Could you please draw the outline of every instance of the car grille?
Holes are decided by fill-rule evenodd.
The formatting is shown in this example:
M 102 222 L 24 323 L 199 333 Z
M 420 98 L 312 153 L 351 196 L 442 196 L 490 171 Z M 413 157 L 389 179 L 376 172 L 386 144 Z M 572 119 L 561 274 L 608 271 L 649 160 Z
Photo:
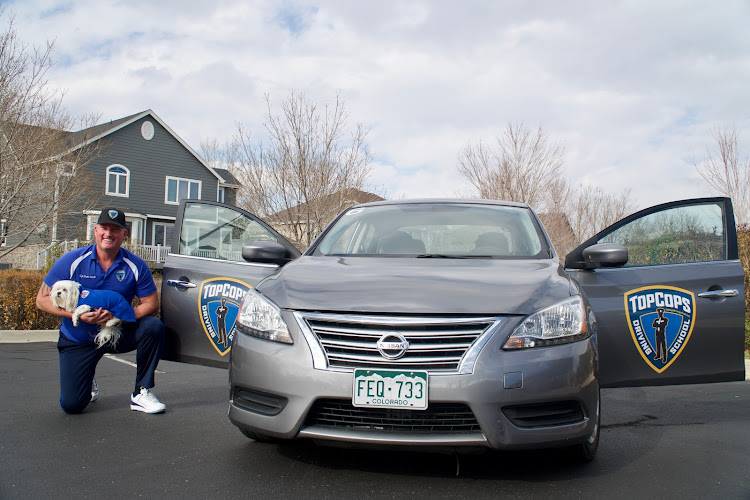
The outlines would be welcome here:
M 502 318 L 485 317 L 479 318 L 453 318 L 356 316 L 329 314 L 298 314 L 298 320 L 303 330 L 307 329 L 324 352 L 325 360 L 325 368 L 350 369 L 373 367 L 406 370 L 424 370 L 432 372 L 458 372 L 469 357 L 466 353 L 472 351 L 474 358 L 496 324 L 501 322 Z M 389 359 L 383 356 L 378 349 L 378 341 L 395 332 L 403 336 L 409 344 L 407 352 L 397 359 Z
M 480 432 L 480 427 L 473 413 L 467 405 L 455 403 L 433 403 L 425 410 L 390 409 L 378 408 L 364 408 L 354 407 L 351 402 L 340 400 L 317 400 L 306 418 L 306 425 L 310 425 L 339 428 L 400 432 L 430 432 L 434 433 L 469 432 Z

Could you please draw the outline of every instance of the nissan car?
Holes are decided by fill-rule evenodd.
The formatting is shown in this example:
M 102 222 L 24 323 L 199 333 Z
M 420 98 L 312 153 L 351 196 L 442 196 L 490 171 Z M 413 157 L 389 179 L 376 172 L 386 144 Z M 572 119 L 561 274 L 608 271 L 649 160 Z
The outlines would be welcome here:
M 528 205 L 501 201 L 449 199 L 383 201 L 352 206 L 338 215 L 303 254 L 267 223 L 236 207 L 195 199 L 180 203 L 171 250 L 163 271 L 162 314 L 168 333 L 166 359 L 229 367 L 229 420 L 246 436 L 260 442 L 305 439 L 336 446 L 469 450 L 476 449 L 506 450 L 565 447 L 582 460 L 593 459 L 600 439 L 601 387 L 659 385 L 744 380 L 744 284 L 731 201 L 727 198 L 703 198 L 669 203 L 643 210 L 598 233 L 564 257 L 558 256 L 537 214 Z

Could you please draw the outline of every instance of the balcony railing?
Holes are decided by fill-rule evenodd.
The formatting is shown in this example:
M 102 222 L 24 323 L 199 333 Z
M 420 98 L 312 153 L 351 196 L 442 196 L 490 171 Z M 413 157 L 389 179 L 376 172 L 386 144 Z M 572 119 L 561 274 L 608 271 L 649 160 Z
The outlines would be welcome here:
M 160 245 L 146 245 L 127 243 L 122 246 L 129 250 L 142 258 L 153 268 L 161 268 L 171 248 Z M 65 241 L 55 243 L 41 250 L 37 254 L 37 269 L 43 269 L 50 259 L 55 260 L 65 253 L 76 248 L 91 244 L 91 242 L 85 241 L 81 241 L 77 240 Z

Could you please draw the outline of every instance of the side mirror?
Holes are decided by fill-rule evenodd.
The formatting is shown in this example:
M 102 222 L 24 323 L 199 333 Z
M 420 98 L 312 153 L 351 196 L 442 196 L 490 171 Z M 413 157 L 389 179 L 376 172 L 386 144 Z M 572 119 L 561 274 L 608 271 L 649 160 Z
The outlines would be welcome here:
M 586 264 L 586 268 L 590 269 L 597 268 L 606 268 L 619 267 L 626 264 L 628 260 L 628 250 L 624 246 L 614 243 L 599 243 L 591 246 L 583 250 L 582 254 Z
M 255 241 L 247 243 L 242 246 L 242 256 L 245 261 L 252 262 L 276 264 L 282 266 L 293 259 L 286 247 L 279 243 L 274 241 Z

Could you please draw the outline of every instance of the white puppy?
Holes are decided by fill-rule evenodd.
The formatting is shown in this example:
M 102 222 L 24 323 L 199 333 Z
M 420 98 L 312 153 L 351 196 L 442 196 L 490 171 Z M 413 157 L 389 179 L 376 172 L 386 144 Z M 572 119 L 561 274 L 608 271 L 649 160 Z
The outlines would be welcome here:
M 73 313 L 72 321 L 74 327 L 78 327 L 80 316 L 87 312 L 100 308 L 110 311 L 114 317 L 102 325 L 94 340 L 98 348 L 108 344 L 114 348 L 121 335 L 120 325 L 124 321 L 135 322 L 135 315 L 132 307 L 119 293 L 108 290 L 93 290 L 83 289 L 78 282 L 67 280 L 62 280 L 55 283 L 51 289 L 50 296 L 53 305 Z

